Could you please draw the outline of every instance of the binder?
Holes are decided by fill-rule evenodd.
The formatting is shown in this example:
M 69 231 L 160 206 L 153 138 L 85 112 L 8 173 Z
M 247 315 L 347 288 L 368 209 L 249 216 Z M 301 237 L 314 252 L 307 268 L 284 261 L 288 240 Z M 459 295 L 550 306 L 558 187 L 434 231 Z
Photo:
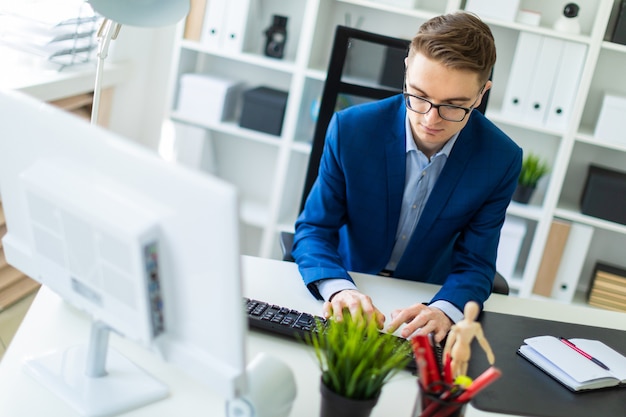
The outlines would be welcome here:
M 570 231 L 571 223 L 563 220 L 555 219 L 552 222 L 546 242 L 543 255 L 536 277 L 532 293 L 550 298 L 553 288 Z
M 546 117 L 550 99 L 554 90 L 554 84 L 565 41 L 547 36 L 542 36 L 541 48 L 534 62 L 534 66 L 532 80 L 530 85 L 528 99 L 523 107 L 522 115 L 522 119 L 525 123 L 542 126 Z
M 208 3 L 205 8 L 205 14 L 201 41 L 208 49 L 220 49 L 222 42 L 224 27 L 224 17 L 226 12 L 226 8 L 229 2 L 221 0 L 208 0 Z
M 552 298 L 560 301 L 571 302 L 574 296 L 579 278 L 582 271 L 584 262 L 593 236 L 594 229 L 590 226 L 578 223 L 572 223 L 566 245 L 564 249 L 562 258 L 551 294 Z
M 502 112 L 504 116 L 514 118 L 522 116 L 522 109 L 525 105 L 528 97 L 529 85 L 531 84 L 535 62 L 541 45 L 542 37 L 536 34 L 525 32 L 521 32 L 518 38 L 516 49 L 512 63 L 511 70 L 504 97 Z
M 565 41 L 559 66 L 554 85 L 554 89 L 548 110 L 545 125 L 550 128 L 561 130 L 565 128 L 569 119 L 575 99 L 583 69 L 587 51 L 587 45 L 575 42 Z
M 223 31 L 222 48 L 230 52 L 241 52 L 243 49 L 246 24 L 248 16 L 248 14 L 250 0 L 229 0 L 225 13 Z
M 186 18 L 183 38 L 200 42 L 202 34 L 202 29 L 205 13 L 207 0 L 190 0 L 190 10 Z

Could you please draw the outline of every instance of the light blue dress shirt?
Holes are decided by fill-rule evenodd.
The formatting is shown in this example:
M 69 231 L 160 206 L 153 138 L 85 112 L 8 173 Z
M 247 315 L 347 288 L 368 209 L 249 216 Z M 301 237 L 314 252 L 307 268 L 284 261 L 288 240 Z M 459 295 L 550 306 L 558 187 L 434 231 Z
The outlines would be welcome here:
M 396 242 L 386 269 L 393 271 L 404 252 L 430 194 L 437 180 L 458 137 L 458 132 L 444 145 L 444 147 L 429 159 L 417 147 L 412 135 L 408 115 L 405 120 L 406 160 L 406 169 L 405 186 L 399 222 L 396 237 Z M 326 300 L 338 291 L 357 288 L 352 282 L 342 279 L 327 279 L 318 281 L 317 285 L 321 296 Z M 438 300 L 430 305 L 443 311 L 455 323 L 463 319 L 463 313 L 452 304 L 446 301 Z

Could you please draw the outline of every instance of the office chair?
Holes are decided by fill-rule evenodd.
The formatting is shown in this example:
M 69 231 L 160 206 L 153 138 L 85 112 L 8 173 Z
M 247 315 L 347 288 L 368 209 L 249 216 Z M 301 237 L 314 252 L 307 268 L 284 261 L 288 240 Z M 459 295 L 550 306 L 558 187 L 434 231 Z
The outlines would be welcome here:
M 304 208 L 305 202 L 318 174 L 318 170 L 324 146 L 327 127 L 335 111 L 339 95 L 345 95 L 359 101 L 380 100 L 402 92 L 404 77 L 404 61 L 410 44 L 409 40 L 390 37 L 339 25 L 336 29 L 327 75 L 320 103 L 319 111 L 314 132 L 312 146 L 300 206 L 300 213 Z M 372 86 L 372 82 L 364 82 L 346 70 L 348 65 L 348 59 L 355 59 L 348 56 L 350 49 L 357 44 L 367 45 L 367 55 L 380 55 L 382 64 L 376 86 Z M 294 237 L 293 233 L 282 231 L 280 235 L 280 244 L 284 261 L 294 261 L 291 251 Z M 503 276 L 496 272 L 492 292 L 507 295 L 509 294 L 509 286 Z M 488 98 L 488 90 L 477 110 L 484 114 Z

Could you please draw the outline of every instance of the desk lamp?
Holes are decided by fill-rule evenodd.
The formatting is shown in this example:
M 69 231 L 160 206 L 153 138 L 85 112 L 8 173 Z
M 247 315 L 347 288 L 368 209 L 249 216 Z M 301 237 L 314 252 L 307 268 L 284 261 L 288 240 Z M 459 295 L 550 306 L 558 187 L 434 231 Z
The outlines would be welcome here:
M 102 73 L 110 42 L 116 38 L 122 25 L 127 25 L 145 27 L 157 27 L 166 26 L 178 22 L 189 12 L 190 4 L 189 0 L 88 0 L 94 11 L 101 15 L 105 18 L 98 32 L 98 42 L 96 74 L 91 119 L 91 124 L 97 125 L 100 101 Z

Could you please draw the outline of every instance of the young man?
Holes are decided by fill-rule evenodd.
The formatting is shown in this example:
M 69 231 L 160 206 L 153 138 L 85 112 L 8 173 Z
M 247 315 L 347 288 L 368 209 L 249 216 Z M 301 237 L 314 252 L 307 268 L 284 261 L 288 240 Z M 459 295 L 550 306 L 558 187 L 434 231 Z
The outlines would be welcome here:
M 416 304 L 393 312 L 388 330 L 393 331 L 405 323 L 400 335 L 407 337 L 415 332 L 434 333 L 437 342 L 444 338 L 453 324 L 461 320 L 465 304 L 472 299 L 481 305 L 490 295 L 495 274 L 495 260 L 501 227 L 521 168 L 522 150 L 482 114 L 474 111 L 491 85 L 489 77 L 496 58 L 495 44 L 490 29 L 474 15 L 461 12 L 433 18 L 422 25 L 412 42 L 405 63 L 405 93 L 376 102 L 349 108 L 334 115 L 329 125 L 318 177 L 296 226 L 293 254 L 305 283 L 314 296 L 325 299 L 324 314 L 341 320 L 343 308 L 371 317 L 374 313 L 381 329 L 385 319 L 370 297 L 358 291 L 347 270 L 440 284 L 442 288 L 427 305 L 416 299 Z

